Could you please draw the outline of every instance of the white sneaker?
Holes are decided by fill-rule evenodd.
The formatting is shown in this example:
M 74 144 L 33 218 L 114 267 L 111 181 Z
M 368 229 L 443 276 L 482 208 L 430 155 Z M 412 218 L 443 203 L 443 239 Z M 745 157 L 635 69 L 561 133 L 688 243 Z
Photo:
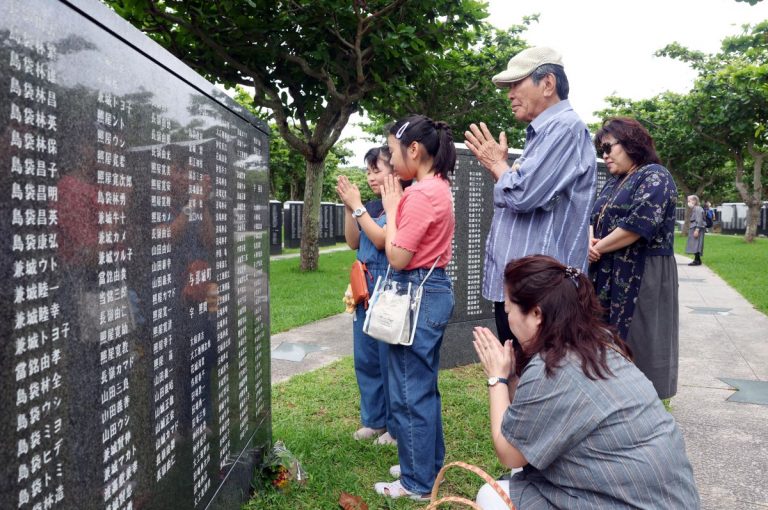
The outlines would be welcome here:
M 375 429 L 368 427 L 362 427 L 353 434 L 353 438 L 356 440 L 364 440 L 376 438 L 382 435 L 386 430 L 385 428 L 379 429 Z
M 390 475 L 394 478 L 400 478 L 401 474 L 401 468 L 399 464 L 395 465 L 393 465 L 389 470 Z
M 397 445 L 397 440 L 391 436 L 389 432 L 386 432 L 380 436 L 376 439 L 375 444 L 380 445 Z

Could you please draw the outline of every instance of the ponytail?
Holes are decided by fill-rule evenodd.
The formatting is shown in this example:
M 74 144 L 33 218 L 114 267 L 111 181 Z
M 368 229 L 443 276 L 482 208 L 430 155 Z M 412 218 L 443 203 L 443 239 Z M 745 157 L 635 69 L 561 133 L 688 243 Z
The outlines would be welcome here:
M 433 167 L 436 174 L 450 183 L 449 175 L 454 169 L 456 162 L 456 153 L 453 136 L 449 125 L 442 121 L 435 121 L 423 115 L 411 115 L 397 121 L 390 129 L 389 133 L 399 140 L 404 149 L 414 141 L 419 142 L 433 159 Z
M 449 174 L 454 170 L 456 162 L 456 152 L 452 132 L 448 124 L 442 121 L 439 121 L 434 123 L 436 129 L 438 133 L 439 141 L 439 148 L 436 155 L 434 156 L 435 173 L 450 183 Z

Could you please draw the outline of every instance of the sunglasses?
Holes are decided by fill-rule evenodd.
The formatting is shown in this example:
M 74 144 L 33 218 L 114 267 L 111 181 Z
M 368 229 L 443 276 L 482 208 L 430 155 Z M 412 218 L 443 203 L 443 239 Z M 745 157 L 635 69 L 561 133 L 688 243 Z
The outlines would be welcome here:
M 614 145 L 618 145 L 622 142 L 618 142 L 610 143 L 601 143 L 599 147 L 600 151 L 600 154 L 610 154 Z

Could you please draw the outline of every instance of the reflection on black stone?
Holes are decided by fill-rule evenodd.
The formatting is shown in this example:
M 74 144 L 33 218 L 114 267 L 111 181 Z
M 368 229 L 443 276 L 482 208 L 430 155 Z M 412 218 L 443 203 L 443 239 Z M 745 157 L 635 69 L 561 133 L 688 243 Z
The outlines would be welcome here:
M 189 82 L 182 81 L 62 3 L 39 0 L 9 0 L 0 5 L 0 158 L 0 187 L 8 193 L 0 199 L 0 274 L 10 290 L 2 296 L 0 356 L 0 430 L 7 446 L 0 455 L 0 508 L 161 509 L 220 508 L 246 494 L 255 451 L 269 441 L 269 346 L 266 259 L 269 249 L 267 201 L 267 135 L 262 123 L 250 124 L 199 91 L 212 88 L 168 57 L 175 74 L 189 74 Z M 94 2 L 94 17 L 114 16 Z

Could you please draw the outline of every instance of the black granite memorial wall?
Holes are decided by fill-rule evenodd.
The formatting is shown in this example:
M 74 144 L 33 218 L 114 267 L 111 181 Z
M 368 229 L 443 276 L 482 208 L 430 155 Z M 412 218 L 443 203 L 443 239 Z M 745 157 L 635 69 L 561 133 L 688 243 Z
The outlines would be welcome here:
M 266 126 L 243 111 L 225 95 L 95 0 L 2 0 L 0 8 L 0 187 L 6 191 L 0 200 L 0 278 L 3 282 L 0 311 L 0 500 L 1 509 L 232 509 L 248 496 L 253 467 L 271 435 L 268 282 L 268 134 Z
M 335 234 L 335 226 L 333 216 L 334 214 L 335 204 L 328 202 L 321 202 L 320 210 L 319 227 L 320 230 L 319 245 L 324 246 L 334 245 L 336 243 Z
M 335 243 L 344 243 L 346 240 L 344 232 L 345 224 L 345 204 L 334 204 L 334 216 L 335 234 Z
M 302 225 L 303 202 L 299 201 L 285 201 L 283 212 L 284 218 L 283 223 L 284 227 L 283 246 L 286 248 L 299 248 L 301 243 Z
M 457 159 L 455 173 L 451 176 L 456 224 L 452 249 L 454 254 L 446 270 L 453 281 L 455 304 L 453 317 L 447 326 L 441 351 L 441 369 L 476 362 L 476 356 L 472 344 L 472 329 L 477 326 L 484 326 L 495 330 L 493 303 L 482 298 L 483 263 L 485 252 L 485 243 L 490 227 L 493 214 L 493 182 L 485 168 L 481 166 L 468 149 L 457 148 Z M 510 164 L 518 157 L 518 153 L 510 151 Z
M 282 203 L 275 200 L 269 201 L 270 227 L 270 255 L 276 255 L 282 253 L 283 224 Z

